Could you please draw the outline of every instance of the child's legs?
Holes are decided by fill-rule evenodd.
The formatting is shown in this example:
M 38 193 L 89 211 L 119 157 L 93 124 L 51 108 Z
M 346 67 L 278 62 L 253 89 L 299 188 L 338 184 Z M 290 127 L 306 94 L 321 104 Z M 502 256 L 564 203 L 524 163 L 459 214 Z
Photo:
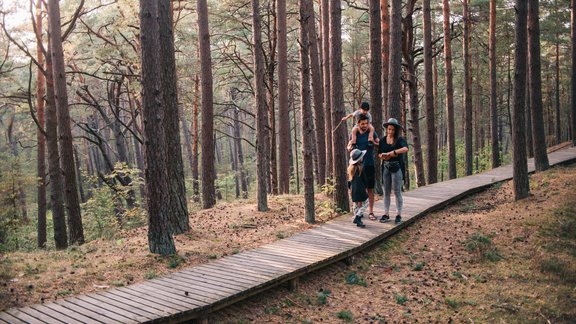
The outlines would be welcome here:
M 370 141 L 374 141 L 374 134 L 375 130 L 373 126 L 371 125 L 373 124 L 369 124 L 369 139 Z
M 356 134 L 359 129 L 358 126 L 354 126 L 351 133 L 351 142 L 352 144 L 356 144 L 356 142 L 357 134 Z

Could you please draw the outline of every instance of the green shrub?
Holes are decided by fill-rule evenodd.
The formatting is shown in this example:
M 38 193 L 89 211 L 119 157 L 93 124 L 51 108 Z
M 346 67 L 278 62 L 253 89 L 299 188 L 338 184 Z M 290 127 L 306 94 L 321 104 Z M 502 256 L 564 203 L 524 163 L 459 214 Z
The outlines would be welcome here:
M 406 296 L 398 294 L 395 294 L 395 299 L 397 303 L 397 304 L 401 305 L 405 304 L 408 300 L 408 298 Z
M 346 310 L 345 310 L 338 312 L 336 315 L 338 318 L 348 322 L 351 322 L 353 319 L 353 315 L 350 311 Z
M 498 261 L 502 258 L 490 238 L 486 236 L 479 232 L 477 232 L 465 240 L 464 244 L 468 252 L 476 254 L 481 260 L 488 260 L 493 262 Z
M 367 285 L 367 284 L 365 280 L 359 276 L 358 276 L 356 272 L 351 272 L 346 275 L 346 281 L 348 284 L 364 286 L 365 288 Z

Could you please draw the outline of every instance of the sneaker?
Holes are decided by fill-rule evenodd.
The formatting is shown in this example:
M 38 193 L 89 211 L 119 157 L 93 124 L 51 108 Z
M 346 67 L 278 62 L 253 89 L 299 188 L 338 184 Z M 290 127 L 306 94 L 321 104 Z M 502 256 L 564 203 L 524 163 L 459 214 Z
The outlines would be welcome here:
M 354 223 L 359 227 L 365 228 L 363 227 L 367 226 L 362 222 L 361 217 L 360 215 L 356 215 L 353 221 L 353 223 Z
M 380 218 L 379 222 L 383 223 L 391 221 L 390 220 L 390 219 L 388 215 L 384 215 Z
M 397 215 L 395 218 L 395 224 L 398 224 L 402 222 L 402 219 L 400 215 Z

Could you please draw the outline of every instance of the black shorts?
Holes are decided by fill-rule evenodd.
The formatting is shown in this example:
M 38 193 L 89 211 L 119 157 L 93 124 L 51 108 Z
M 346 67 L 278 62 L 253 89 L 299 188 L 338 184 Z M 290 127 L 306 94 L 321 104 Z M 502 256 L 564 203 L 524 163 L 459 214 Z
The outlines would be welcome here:
M 367 189 L 373 189 L 375 186 L 375 166 L 364 166 L 363 168 L 363 172 L 365 175 L 367 181 L 366 186 Z

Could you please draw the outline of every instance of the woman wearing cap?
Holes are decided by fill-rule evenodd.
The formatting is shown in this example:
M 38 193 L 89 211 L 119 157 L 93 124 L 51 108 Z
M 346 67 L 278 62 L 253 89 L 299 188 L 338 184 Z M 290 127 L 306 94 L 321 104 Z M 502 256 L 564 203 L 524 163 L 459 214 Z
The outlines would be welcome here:
M 355 205 L 354 209 L 355 215 L 353 222 L 359 227 L 365 227 L 361 219 L 363 217 L 362 208 L 363 203 L 368 199 L 368 195 L 366 187 L 367 180 L 365 174 L 363 172 L 363 167 L 362 160 L 367 151 L 365 150 L 354 149 L 350 153 L 350 157 L 348 170 L 348 184 L 351 194 L 352 200 Z
M 386 136 L 380 140 L 378 153 L 378 157 L 383 160 L 382 167 L 382 172 L 384 192 L 384 215 L 381 217 L 380 222 L 386 222 L 390 221 L 389 212 L 391 200 L 390 196 L 393 189 L 396 199 L 396 204 L 397 214 L 395 220 L 396 225 L 402 221 L 401 217 L 403 201 L 402 194 L 403 175 L 401 165 L 402 162 L 400 156 L 402 154 L 408 152 L 408 146 L 406 140 L 400 136 L 400 130 L 402 127 L 395 118 L 390 118 L 383 126 L 386 132 Z

